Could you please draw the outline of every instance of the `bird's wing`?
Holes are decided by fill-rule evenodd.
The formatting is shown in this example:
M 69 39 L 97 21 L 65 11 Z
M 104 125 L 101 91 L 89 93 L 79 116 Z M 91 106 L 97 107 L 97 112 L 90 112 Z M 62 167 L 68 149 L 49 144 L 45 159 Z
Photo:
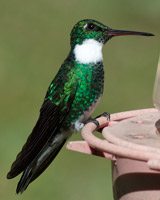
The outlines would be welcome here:
M 38 120 L 32 132 L 28 138 L 21 151 L 17 156 L 16 159 L 12 165 L 10 171 L 7 175 L 7 179 L 13 178 L 22 172 L 33 160 L 38 154 L 42 149 L 51 136 L 52 136 L 56 133 L 60 126 L 63 120 L 67 114 L 72 104 L 77 88 L 77 83 L 74 79 L 70 84 L 66 86 L 61 82 L 61 86 L 58 84 L 60 88 L 65 87 L 61 90 L 56 90 L 59 92 L 53 92 L 53 88 L 59 88 L 58 87 L 54 87 L 52 83 L 48 91 L 43 105 L 40 111 L 40 115 Z M 56 102 L 54 102 L 54 99 L 56 99 Z M 58 93 L 60 92 L 61 94 Z

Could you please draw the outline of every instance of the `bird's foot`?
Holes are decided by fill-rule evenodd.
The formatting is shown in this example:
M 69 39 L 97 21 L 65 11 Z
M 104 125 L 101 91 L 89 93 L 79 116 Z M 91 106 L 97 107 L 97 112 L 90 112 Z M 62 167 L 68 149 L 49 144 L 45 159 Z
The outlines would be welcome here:
M 100 125 L 97 119 L 96 121 L 96 118 L 89 118 L 85 123 L 85 125 L 88 123 L 92 122 L 93 123 L 97 126 L 98 129 Z
M 110 120 L 110 113 L 106 112 L 103 113 L 95 118 L 90 118 L 84 123 L 86 124 L 90 122 L 94 123 L 97 127 L 97 130 L 100 126 L 100 125 L 97 119 L 98 118 L 102 116 L 106 117 L 109 122 Z
M 102 116 L 107 118 L 107 121 L 110 121 L 110 113 L 106 112 L 105 112 L 100 115 L 95 118 L 98 118 Z

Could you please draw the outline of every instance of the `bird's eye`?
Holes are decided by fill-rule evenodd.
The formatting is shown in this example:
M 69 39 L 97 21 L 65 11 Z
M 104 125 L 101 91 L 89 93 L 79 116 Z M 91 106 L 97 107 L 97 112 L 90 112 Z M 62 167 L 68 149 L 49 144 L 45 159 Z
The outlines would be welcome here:
M 95 25 L 91 23 L 90 22 L 87 26 L 88 29 L 93 30 L 95 27 Z
M 85 25 L 86 30 L 89 31 L 98 31 L 100 28 L 96 25 L 92 23 L 89 23 Z

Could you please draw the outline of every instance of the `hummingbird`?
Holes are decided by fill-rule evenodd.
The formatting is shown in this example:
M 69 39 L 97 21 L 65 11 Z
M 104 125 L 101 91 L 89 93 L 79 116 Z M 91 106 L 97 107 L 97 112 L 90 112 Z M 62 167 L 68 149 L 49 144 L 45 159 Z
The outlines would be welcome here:
M 100 101 L 103 93 L 104 81 L 104 73 L 102 49 L 103 45 L 114 36 L 132 35 L 153 36 L 153 34 L 149 33 L 133 31 L 117 30 L 111 28 L 95 20 L 90 19 L 86 19 L 78 22 L 73 28 L 70 35 L 70 44 L 71 48 L 69 54 L 62 64 L 57 74 L 49 86 L 43 103 L 41 107 L 39 117 L 32 131 L 22 149 L 13 163 L 10 170 L 7 175 L 7 179 L 11 179 L 23 172 L 23 173 L 17 186 L 16 193 L 23 193 L 31 182 L 41 175 L 44 171 L 51 163 L 57 155 L 69 137 L 74 133 L 80 130 L 91 116 L 91 115 Z

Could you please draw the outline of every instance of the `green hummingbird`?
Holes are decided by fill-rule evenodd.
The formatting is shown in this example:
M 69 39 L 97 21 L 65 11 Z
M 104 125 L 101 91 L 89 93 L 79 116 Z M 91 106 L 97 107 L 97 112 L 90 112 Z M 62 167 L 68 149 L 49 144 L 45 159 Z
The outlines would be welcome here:
M 104 83 L 104 73 L 102 49 L 103 45 L 110 39 L 115 36 L 126 35 L 134 35 L 153 36 L 153 34 L 141 32 L 131 31 L 115 30 L 95 20 L 90 19 L 86 19 L 78 22 L 73 28 L 71 32 L 71 40 L 70 38 L 71 49 L 67 57 L 64 61 L 55 77 L 51 83 L 48 89 L 41 108 L 39 117 L 37 122 L 21 151 L 17 156 L 11 167 L 11 169 L 7 175 L 8 179 L 14 178 L 22 172 L 23 173 L 17 186 L 16 193 L 23 193 L 31 182 L 32 182 L 49 166 L 61 149 L 68 138 L 74 133 L 80 130 L 88 120 L 98 104 L 102 96 Z

